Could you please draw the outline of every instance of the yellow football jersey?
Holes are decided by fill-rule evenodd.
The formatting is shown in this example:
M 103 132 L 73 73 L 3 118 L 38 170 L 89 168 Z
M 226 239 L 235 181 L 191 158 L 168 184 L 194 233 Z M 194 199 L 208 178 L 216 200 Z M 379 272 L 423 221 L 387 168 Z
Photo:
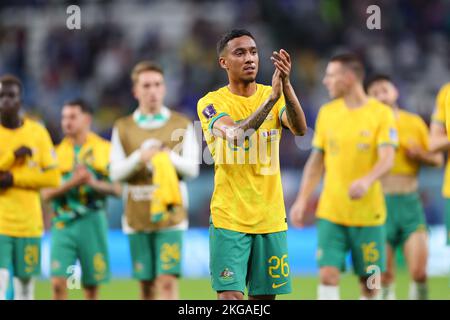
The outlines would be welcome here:
M 370 97 L 368 101 L 364 106 L 354 109 L 347 108 L 343 99 L 336 99 L 321 107 L 316 122 L 315 134 L 313 140 L 313 147 L 324 153 L 325 174 L 323 188 L 320 198 L 317 213 L 317 217 L 329 220 L 335 223 L 350 226 L 372 226 L 384 224 L 386 216 L 386 209 L 381 184 L 378 180 L 372 185 L 365 196 L 357 200 L 349 199 L 349 189 L 352 182 L 366 175 L 371 171 L 378 159 L 378 147 L 387 144 L 397 146 L 398 140 L 393 112 L 389 107 Z
M 9 166 L 4 163 L 2 169 L 12 172 L 14 182 L 14 186 L 6 189 L 0 189 L 0 234 L 15 237 L 38 237 L 42 235 L 43 231 L 43 224 L 39 189 L 43 187 L 55 187 L 59 185 L 60 181 L 60 174 L 56 167 L 57 165 L 55 152 L 49 135 L 46 129 L 38 123 L 29 119 L 25 119 L 23 124 L 20 128 L 14 129 L 8 129 L 0 125 L 0 159 L 10 158 L 14 160 L 8 162 Z M 21 146 L 26 146 L 32 149 L 33 153 L 32 157 L 28 157 L 24 160 L 15 160 L 13 154 L 16 149 Z
M 450 123 L 450 118 L 448 122 L 446 117 L 450 117 L 450 112 L 446 112 L 446 105 L 450 105 L 450 83 L 446 83 L 440 90 L 437 96 L 436 101 L 436 106 L 432 116 L 432 121 L 440 124 L 446 128 L 448 137 L 450 134 L 450 129 L 449 131 Z M 449 154 L 446 165 L 444 178 L 442 190 L 442 195 L 447 198 L 450 198 L 450 151 Z
M 419 163 L 408 158 L 406 154 L 406 148 L 414 146 L 418 146 L 425 150 L 429 150 L 429 138 L 428 127 L 420 116 L 403 110 L 399 110 L 396 116 L 396 123 L 399 139 L 399 146 L 396 151 L 395 160 L 394 165 L 389 174 L 404 175 L 417 175 L 420 167 Z
M 86 165 L 92 168 L 96 172 L 101 175 L 108 176 L 110 148 L 110 142 L 106 140 L 91 131 L 87 136 L 86 142 L 81 147 L 79 154 L 75 158 L 74 145 L 70 140 L 66 138 L 62 140 L 60 144 L 56 148 L 56 152 L 58 159 L 60 171 L 64 174 L 72 171 L 76 163 Z
M 279 99 L 259 129 L 252 134 L 247 135 L 244 143 L 240 146 L 235 146 L 224 139 L 216 137 L 212 133 L 214 122 L 225 115 L 229 116 L 236 122 L 246 119 L 258 109 L 271 94 L 272 87 L 258 84 L 256 92 L 250 98 L 232 94 L 227 86 L 209 93 L 198 101 L 197 111 L 207 143 L 213 157 L 215 169 L 215 186 L 210 205 L 212 222 L 215 227 L 246 233 L 257 234 L 277 232 L 287 230 L 287 225 L 279 165 L 279 144 L 282 132 L 281 118 L 285 105 L 284 96 Z

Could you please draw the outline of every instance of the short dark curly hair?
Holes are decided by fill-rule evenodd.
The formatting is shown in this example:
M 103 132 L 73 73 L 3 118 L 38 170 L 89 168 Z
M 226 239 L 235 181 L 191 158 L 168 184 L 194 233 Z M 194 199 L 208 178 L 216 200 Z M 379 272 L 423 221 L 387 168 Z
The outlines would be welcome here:
M 371 85 L 379 81 L 387 81 L 393 83 L 394 83 L 392 79 L 389 75 L 380 73 L 376 74 L 374 74 L 369 77 L 368 78 L 365 82 L 364 87 L 366 92 L 367 92 Z
M 66 106 L 76 106 L 80 108 L 81 112 L 86 114 L 93 115 L 94 111 L 91 105 L 85 100 L 81 98 L 74 98 L 76 99 L 69 100 L 65 103 L 63 104 Z
M 248 30 L 244 29 L 234 29 L 222 35 L 220 39 L 217 43 L 217 54 L 220 56 L 230 40 L 243 36 L 248 36 L 254 40 L 256 39 L 254 37 Z

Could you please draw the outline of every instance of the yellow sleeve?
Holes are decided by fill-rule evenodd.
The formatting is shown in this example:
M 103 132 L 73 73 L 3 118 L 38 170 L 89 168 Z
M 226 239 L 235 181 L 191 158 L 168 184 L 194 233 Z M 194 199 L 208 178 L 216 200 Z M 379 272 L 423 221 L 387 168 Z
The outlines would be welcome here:
M 419 116 L 418 115 L 417 122 L 417 128 L 419 136 L 420 145 L 423 149 L 428 151 L 429 149 L 429 131 L 427 126 L 423 119 Z
M 57 165 L 56 153 L 49 135 L 46 129 L 42 128 L 40 132 L 35 134 L 40 134 L 40 144 L 39 149 L 40 157 L 36 160 L 40 162 L 35 166 L 31 167 L 26 165 L 16 168 L 13 172 L 13 176 L 14 186 L 22 188 L 30 188 L 37 189 L 45 187 L 56 187 L 60 185 L 61 179 L 61 174 Z
M 386 109 L 387 110 L 380 114 L 380 124 L 379 129 L 377 133 L 377 146 L 389 145 L 393 145 L 394 147 L 398 147 L 398 131 L 397 131 L 395 119 L 393 111 Z
M 325 150 L 325 137 L 323 125 L 323 109 L 322 107 L 319 111 L 316 121 L 315 126 L 315 130 L 312 145 L 314 149 L 324 152 Z
M 445 121 L 446 125 L 447 136 L 450 141 L 450 84 L 448 89 L 447 92 L 445 100 L 445 105 L 446 123 Z
M 204 132 L 210 131 L 213 127 L 215 122 L 219 119 L 224 116 L 229 116 L 229 114 L 222 109 L 221 106 L 209 99 L 204 98 L 199 100 L 197 107 L 197 112 Z
M 436 98 L 436 104 L 435 109 L 432 116 L 432 121 L 435 122 L 439 123 L 443 125 L 446 123 L 446 99 L 447 94 L 450 90 L 450 85 L 446 85 L 441 88 Z
M 15 157 L 14 152 L 10 151 L 8 152 L 7 152 L 1 157 L 0 158 L 0 171 L 6 171 L 10 170 L 11 166 L 13 165 L 15 161 Z
M 58 187 L 61 182 L 61 175 L 60 171 L 56 168 L 52 168 L 47 170 L 42 170 L 41 168 L 35 167 L 22 166 L 13 171 L 13 183 L 15 187 L 24 188 L 38 189 L 48 187 Z
M 109 176 L 109 158 L 111 146 L 110 142 L 104 141 L 101 148 L 100 149 L 101 151 L 99 156 L 101 156 L 100 166 L 98 169 L 101 174 L 107 177 Z
M 42 137 L 40 140 L 41 143 L 40 148 L 41 153 L 40 151 L 41 156 L 40 161 L 40 165 L 43 170 L 47 170 L 49 169 L 58 167 L 56 152 L 48 131 L 44 128 L 42 128 L 42 132 L 41 133 Z

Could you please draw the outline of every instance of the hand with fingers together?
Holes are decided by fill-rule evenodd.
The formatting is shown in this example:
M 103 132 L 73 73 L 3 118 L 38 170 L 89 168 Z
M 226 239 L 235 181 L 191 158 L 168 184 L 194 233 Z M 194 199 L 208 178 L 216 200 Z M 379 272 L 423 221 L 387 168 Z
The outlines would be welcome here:
M 290 56 L 286 50 L 282 49 L 279 52 L 275 51 L 273 53 L 271 59 L 275 66 L 278 71 L 279 69 L 281 79 L 284 81 L 289 81 L 291 70 L 291 61 Z

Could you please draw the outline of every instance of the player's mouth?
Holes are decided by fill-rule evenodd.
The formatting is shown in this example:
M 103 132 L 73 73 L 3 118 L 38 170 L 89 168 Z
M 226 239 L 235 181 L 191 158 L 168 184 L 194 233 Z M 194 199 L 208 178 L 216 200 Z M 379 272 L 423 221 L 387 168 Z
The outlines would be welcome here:
M 248 65 L 243 68 L 244 72 L 248 73 L 252 73 L 255 72 L 256 68 L 256 66 L 252 65 Z

